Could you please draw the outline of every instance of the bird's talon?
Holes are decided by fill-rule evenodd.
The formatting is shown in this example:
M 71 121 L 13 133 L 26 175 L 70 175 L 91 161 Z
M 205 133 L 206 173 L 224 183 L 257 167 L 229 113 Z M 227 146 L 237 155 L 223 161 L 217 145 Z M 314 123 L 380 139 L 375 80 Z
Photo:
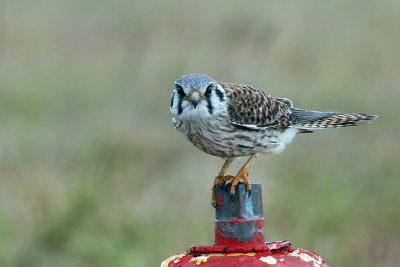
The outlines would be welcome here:
M 251 190 L 252 189 L 248 190 L 248 198 L 252 197 L 251 196 Z
M 230 177 L 219 174 L 220 175 L 216 176 L 214 182 L 212 190 L 212 203 L 214 203 L 214 205 L 212 204 L 215 208 L 216 204 L 216 186 L 219 185 L 224 185 L 228 181 Z
M 214 208 L 218 207 L 217 206 L 215 202 L 211 202 L 212 207 Z
M 235 195 L 236 191 L 235 189 L 236 185 L 231 185 L 230 193 L 231 195 Z

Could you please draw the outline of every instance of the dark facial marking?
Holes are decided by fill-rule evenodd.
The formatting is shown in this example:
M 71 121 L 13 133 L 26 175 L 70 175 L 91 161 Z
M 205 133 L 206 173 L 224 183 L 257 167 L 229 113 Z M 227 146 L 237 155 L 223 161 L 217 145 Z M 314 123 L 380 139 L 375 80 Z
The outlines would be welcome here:
M 175 91 L 174 91 L 171 98 L 171 102 L 170 107 L 174 106 L 173 105 L 173 102 L 175 94 Z
M 224 98 L 223 92 L 222 92 L 218 89 L 215 90 L 217 95 L 222 103 L 223 100 L 223 96 Z
M 210 99 L 213 89 L 214 85 L 212 84 L 210 84 L 207 88 L 204 94 L 205 98 L 207 102 L 207 108 L 209 113 L 212 114 L 213 114 L 213 108 L 211 103 L 211 99 Z
M 213 114 L 213 108 L 211 103 L 210 96 L 207 97 L 206 95 L 207 107 L 210 114 Z
M 175 88 L 177 93 L 178 93 L 178 115 L 179 115 L 183 112 L 182 105 L 183 99 L 186 95 L 181 85 L 177 84 L 175 84 Z M 175 95 L 175 92 L 174 93 Z
M 179 95 L 183 97 L 184 96 L 186 95 L 183 89 L 180 85 L 176 84 L 175 83 L 176 89 Z
M 178 115 L 180 115 L 183 111 L 182 106 L 183 96 L 179 95 L 178 106 Z
M 205 92 L 205 96 L 210 96 L 212 92 L 214 86 L 212 85 L 214 84 L 210 84 L 207 88 Z

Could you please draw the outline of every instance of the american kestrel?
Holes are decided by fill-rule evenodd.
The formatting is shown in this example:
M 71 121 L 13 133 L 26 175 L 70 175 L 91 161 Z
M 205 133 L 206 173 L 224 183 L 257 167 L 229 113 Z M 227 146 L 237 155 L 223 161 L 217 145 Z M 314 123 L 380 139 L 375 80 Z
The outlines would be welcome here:
M 297 133 L 311 132 L 316 129 L 320 129 L 355 126 L 358 122 L 372 120 L 378 116 L 361 113 L 350 113 L 310 111 L 295 108 L 290 100 L 286 98 L 275 98 L 258 89 L 251 86 L 231 83 L 219 82 L 206 75 L 191 74 L 183 76 L 175 81 L 171 101 L 170 110 L 172 114 L 172 121 L 177 130 L 183 134 L 194 146 L 207 153 L 226 159 L 219 173 L 215 178 L 212 193 L 212 200 L 215 204 L 215 189 L 217 184 L 231 183 L 230 193 L 235 194 L 235 186 L 241 181 L 245 183 L 249 192 L 251 188 L 248 177 L 248 170 L 256 155 L 263 153 L 267 154 L 280 153 L 293 139 Z M 235 176 L 225 175 L 227 169 L 235 157 L 251 156 Z

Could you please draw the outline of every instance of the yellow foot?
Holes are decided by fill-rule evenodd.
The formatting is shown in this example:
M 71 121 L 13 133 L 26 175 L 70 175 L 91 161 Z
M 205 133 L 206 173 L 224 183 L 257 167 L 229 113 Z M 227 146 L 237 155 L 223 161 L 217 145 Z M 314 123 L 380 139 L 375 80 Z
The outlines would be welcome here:
M 216 186 L 218 185 L 222 185 L 226 183 L 229 179 L 231 177 L 220 175 L 219 175 L 216 177 L 215 178 L 212 190 L 212 203 L 215 204 L 216 202 Z
M 231 195 L 235 195 L 235 189 L 237 185 L 240 181 L 243 181 L 246 186 L 246 191 L 250 192 L 251 190 L 251 186 L 248 177 L 248 173 L 246 169 L 241 169 L 236 176 L 225 176 L 229 178 L 229 181 L 227 181 L 231 184 L 231 188 L 230 191 Z

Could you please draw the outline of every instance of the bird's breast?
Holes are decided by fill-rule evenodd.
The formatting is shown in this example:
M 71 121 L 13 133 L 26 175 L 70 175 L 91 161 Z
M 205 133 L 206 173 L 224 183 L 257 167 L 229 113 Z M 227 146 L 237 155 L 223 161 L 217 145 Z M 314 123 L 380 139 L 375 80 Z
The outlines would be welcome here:
M 276 129 L 254 130 L 250 130 L 230 124 L 226 118 L 222 117 L 219 117 L 214 120 L 204 121 L 186 121 L 180 122 L 180 126 L 178 130 L 183 133 L 192 144 L 201 150 L 212 155 L 226 158 L 227 157 L 234 157 L 247 156 L 256 153 L 278 153 L 283 150 L 287 143 L 289 143 L 295 134 L 288 132 Z

